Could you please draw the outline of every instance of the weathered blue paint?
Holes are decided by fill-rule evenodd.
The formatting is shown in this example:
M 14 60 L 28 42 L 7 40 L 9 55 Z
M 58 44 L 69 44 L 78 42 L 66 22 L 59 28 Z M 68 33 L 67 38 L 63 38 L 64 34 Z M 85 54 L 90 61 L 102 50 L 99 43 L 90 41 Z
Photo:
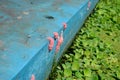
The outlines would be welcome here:
M 34 74 L 36 78 L 36 80 L 46 80 L 51 70 L 53 64 L 53 60 L 54 60 L 58 61 L 64 50 L 75 35 L 76 33 L 82 25 L 84 21 L 89 14 L 95 6 L 98 1 L 99 0 L 90 0 L 91 2 L 91 6 L 89 10 L 87 10 L 88 0 L 0 0 L 0 80 L 30 80 L 30 79 L 33 73 Z M 49 42 L 47 39 L 48 35 L 49 36 L 53 37 L 53 32 L 58 32 L 60 33 L 63 28 L 62 23 L 65 22 L 67 23 L 67 28 L 64 32 L 64 41 L 60 48 L 60 50 L 55 56 L 55 47 L 57 43 L 57 39 L 55 42 L 53 50 L 50 53 L 48 50 L 48 46 Z

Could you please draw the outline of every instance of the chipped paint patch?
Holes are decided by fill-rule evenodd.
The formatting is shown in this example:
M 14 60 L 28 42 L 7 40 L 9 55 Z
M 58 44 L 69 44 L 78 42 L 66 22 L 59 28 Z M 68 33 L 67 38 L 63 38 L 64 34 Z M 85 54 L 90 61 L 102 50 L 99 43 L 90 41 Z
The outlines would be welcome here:
M 24 16 L 25 15 L 29 15 L 29 12 L 27 11 L 23 11 Z
M 18 20 L 22 19 L 22 16 L 18 16 L 17 18 Z

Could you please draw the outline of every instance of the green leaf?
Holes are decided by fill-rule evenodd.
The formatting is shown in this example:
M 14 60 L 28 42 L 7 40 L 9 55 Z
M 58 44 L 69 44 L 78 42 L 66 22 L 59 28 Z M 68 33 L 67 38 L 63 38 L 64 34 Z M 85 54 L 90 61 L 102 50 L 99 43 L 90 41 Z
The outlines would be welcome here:
M 102 52 L 105 48 L 104 45 L 104 43 L 99 43 L 99 48 Z
M 62 64 L 63 69 L 67 69 L 66 65 L 64 64 Z
M 70 58 L 70 55 L 66 54 L 65 55 L 66 58 Z
M 99 76 L 95 73 L 93 73 L 92 76 L 92 80 L 99 80 L 98 77 Z
M 64 79 L 66 80 L 74 80 L 70 77 L 68 78 Z
M 92 78 L 90 77 L 85 77 L 85 80 L 92 80 Z
M 65 64 L 67 69 L 70 68 L 71 68 L 71 63 L 70 62 L 66 62 Z
M 84 76 L 91 77 L 91 69 L 88 68 L 84 70 Z
M 59 78 L 55 79 L 58 80 L 62 80 Z
M 101 80 L 106 80 L 106 77 L 104 73 L 103 72 L 101 73 L 102 72 L 99 73 Z
M 69 62 L 64 63 L 66 64 L 62 64 L 63 69 L 67 69 L 71 67 L 71 63 Z
M 75 71 L 79 70 L 79 61 L 74 61 L 72 64 L 72 70 Z
M 86 57 L 90 57 L 90 51 L 86 50 L 88 51 L 85 51 L 85 53 Z
M 98 59 L 103 59 L 104 57 L 105 56 L 101 53 L 98 53 L 97 56 Z
M 120 72 L 117 72 L 117 78 L 120 79 Z
M 64 72 L 64 77 L 67 77 L 72 76 L 72 72 L 71 69 L 65 69 Z
M 78 78 L 82 78 L 82 74 L 78 71 L 76 73 L 75 71 L 75 76 Z
M 90 59 L 84 58 L 84 67 L 88 67 L 90 64 Z
M 80 58 L 81 54 L 79 53 L 75 53 L 75 59 L 79 60 L 78 59 Z

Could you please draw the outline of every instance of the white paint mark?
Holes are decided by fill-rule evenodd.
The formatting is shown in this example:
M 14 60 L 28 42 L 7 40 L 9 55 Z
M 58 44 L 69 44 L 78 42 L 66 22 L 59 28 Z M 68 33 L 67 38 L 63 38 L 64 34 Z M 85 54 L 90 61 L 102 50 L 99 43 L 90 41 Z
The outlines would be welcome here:
M 18 20 L 22 19 L 22 16 L 18 16 L 17 18 Z
M 30 13 L 26 11 L 23 12 L 24 15 L 28 15 Z

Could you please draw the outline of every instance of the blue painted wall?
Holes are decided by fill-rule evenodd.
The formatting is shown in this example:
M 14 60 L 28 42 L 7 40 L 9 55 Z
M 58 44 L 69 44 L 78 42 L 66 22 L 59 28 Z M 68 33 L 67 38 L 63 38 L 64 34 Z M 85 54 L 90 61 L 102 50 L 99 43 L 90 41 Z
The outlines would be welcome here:
M 46 80 L 51 70 L 53 63 L 53 59 L 57 62 L 60 58 L 64 50 L 68 45 L 82 25 L 87 17 L 95 6 L 98 1 L 99 0 L 0 0 L 0 80 L 30 80 L 32 74 L 34 74 L 36 79 L 37 80 Z M 53 32 L 58 32 L 60 33 L 63 29 L 62 23 L 64 22 L 68 23 L 67 24 L 67 29 L 63 32 L 64 37 L 64 41 L 60 48 L 60 50 L 55 56 L 55 48 L 57 43 L 57 39 L 55 42 L 54 47 L 51 52 L 49 52 L 48 47 L 49 42 L 46 38 L 50 36 L 53 37 Z M 90 1 L 91 5 L 89 10 L 87 10 L 88 5 L 88 1 Z

